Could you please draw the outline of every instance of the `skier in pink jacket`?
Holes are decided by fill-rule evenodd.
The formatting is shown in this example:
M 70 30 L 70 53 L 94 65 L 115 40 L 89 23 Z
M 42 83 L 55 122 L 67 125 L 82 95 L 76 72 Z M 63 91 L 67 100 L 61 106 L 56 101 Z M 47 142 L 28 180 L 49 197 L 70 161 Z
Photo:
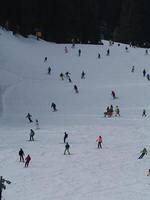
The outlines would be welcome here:
M 103 141 L 102 136 L 99 136 L 96 140 L 97 143 L 98 141 L 98 148 L 102 148 L 102 143 Z

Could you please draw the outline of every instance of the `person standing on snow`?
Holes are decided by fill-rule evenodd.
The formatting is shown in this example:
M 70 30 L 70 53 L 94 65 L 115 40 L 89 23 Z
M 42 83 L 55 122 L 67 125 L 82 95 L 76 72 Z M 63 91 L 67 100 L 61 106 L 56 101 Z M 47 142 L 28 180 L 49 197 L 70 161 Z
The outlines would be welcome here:
M 29 165 L 30 160 L 31 162 L 31 157 L 28 153 L 28 155 L 25 159 L 25 167 L 28 167 Z
M 146 148 L 144 147 L 142 151 L 140 152 L 141 154 L 139 158 L 137 159 L 141 159 L 146 155 L 147 155 L 148 152 Z
M 146 116 L 146 111 L 147 110 L 143 109 L 142 117 L 146 117 L 147 115 Z
M 68 155 L 70 155 L 70 151 L 69 150 L 70 146 L 68 142 L 67 142 L 65 146 L 64 154 L 65 156 L 67 151 Z
M 25 155 L 23 150 L 24 149 L 20 148 L 19 153 L 18 153 L 20 157 L 20 162 L 24 162 L 24 155 Z
M 78 55 L 80 58 L 81 54 L 81 49 L 79 49 L 78 51 Z
M 85 79 L 85 72 L 83 70 L 81 74 L 81 79 Z
M 35 133 L 32 128 L 31 130 L 30 128 L 30 137 L 29 141 L 34 141 L 34 137 Z
M 45 57 L 44 60 L 44 62 L 47 62 L 47 57 Z
M 102 145 L 103 139 L 102 141 L 102 136 L 99 136 L 96 140 L 97 143 L 98 141 L 98 148 L 101 148 L 102 150 Z
M 51 73 L 51 67 L 49 65 L 48 70 L 48 75 L 52 74 Z
M 116 106 L 115 111 L 115 117 L 120 116 L 120 110 L 118 106 Z
M 53 102 L 52 101 L 51 108 L 53 108 L 53 112 L 56 112 L 57 111 L 56 106 L 57 105 Z
M 143 72 L 143 76 L 144 78 L 146 74 L 146 70 L 144 68 Z

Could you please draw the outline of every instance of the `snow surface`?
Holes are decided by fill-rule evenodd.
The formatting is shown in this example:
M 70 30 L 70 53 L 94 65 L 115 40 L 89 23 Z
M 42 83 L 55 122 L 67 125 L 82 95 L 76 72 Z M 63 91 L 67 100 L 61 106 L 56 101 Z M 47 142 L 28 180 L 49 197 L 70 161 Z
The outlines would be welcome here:
M 150 178 L 146 176 L 150 165 L 150 153 L 141 160 L 137 159 L 143 147 L 150 149 L 150 82 L 141 75 L 144 68 L 150 74 L 150 55 L 145 55 L 145 50 L 138 48 L 129 48 L 129 52 L 125 51 L 125 45 L 118 46 L 116 43 L 112 46 L 105 40 L 103 46 L 95 45 L 83 45 L 79 44 L 73 49 L 70 44 L 56 44 L 43 41 L 38 41 L 32 37 L 27 39 L 20 36 L 13 36 L 11 32 L 6 32 L 0 29 L 0 146 L 0 175 L 8 179 L 12 182 L 3 193 L 4 199 L 19 200 L 99 200 L 149 200 L 150 196 Z M 103 113 L 107 106 L 111 105 L 120 107 L 121 117 L 104 118 Z M 32 158 L 29 168 L 24 168 L 24 164 L 19 162 L 18 152 L 21 147 L 24 150 L 26 155 L 30 154 Z M 64 149 L 63 138 L 65 130 L 69 135 L 69 139 L 71 155 L 63 155 Z M 62 81 L 58 74 L 67 72 L 68 70 L 71 74 L 72 84 L 66 80 Z M 97 149 L 96 139 L 100 134 L 103 138 L 103 149 Z M 35 138 L 35 142 L 29 142 L 29 132 L 32 127 L 35 131 Z M 31 112 L 34 123 L 29 124 L 25 116 Z M 52 102 L 56 103 L 59 112 L 53 112 L 50 106 Z M 111 96 L 111 90 L 115 90 L 118 99 L 113 100 Z M 35 118 L 39 120 L 40 127 L 39 131 L 35 129 Z M 73 87 L 75 83 L 79 89 L 79 94 L 75 94 Z M 142 117 L 142 111 L 145 108 L 147 112 L 148 117 Z M 86 78 L 81 80 L 81 73 L 83 69 L 86 74 Z M 47 75 L 47 70 L 50 65 L 52 69 L 51 75 Z M 106 51 L 110 47 L 110 56 L 106 56 Z M 135 73 L 130 72 L 133 65 L 135 66 Z M 78 56 L 78 49 L 82 50 L 81 57 Z M 64 50 L 66 45 L 68 49 L 67 55 Z M 100 51 L 101 59 L 96 58 Z M 47 55 L 48 61 L 44 63 L 44 59 Z

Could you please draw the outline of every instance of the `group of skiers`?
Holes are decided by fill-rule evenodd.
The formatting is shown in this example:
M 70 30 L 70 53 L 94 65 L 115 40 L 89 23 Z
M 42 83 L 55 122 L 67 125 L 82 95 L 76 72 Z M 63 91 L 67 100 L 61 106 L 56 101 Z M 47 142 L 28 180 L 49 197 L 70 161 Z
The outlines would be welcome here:
M 113 105 L 110 105 L 110 108 L 108 105 L 105 112 L 104 113 L 104 117 L 109 116 L 107 117 L 112 117 L 113 115 L 113 113 L 115 117 L 119 116 L 120 118 L 120 110 L 118 105 L 117 104 L 114 110 Z

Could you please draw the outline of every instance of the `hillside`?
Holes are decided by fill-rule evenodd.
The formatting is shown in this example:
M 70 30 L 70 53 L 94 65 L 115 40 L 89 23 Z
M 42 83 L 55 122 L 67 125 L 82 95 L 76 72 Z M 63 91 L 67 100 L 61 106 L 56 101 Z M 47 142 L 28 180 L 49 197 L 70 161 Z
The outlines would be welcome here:
M 76 44 L 75 48 L 71 48 L 71 44 L 62 44 L 48 43 L 44 41 L 37 41 L 34 37 L 24 38 L 20 36 L 13 36 L 11 32 L 7 32 L 0 30 L 0 122 L 0 165 L 1 175 L 13 182 L 3 192 L 4 199 L 24 200 L 28 199 L 37 200 L 45 200 L 49 199 L 56 200 L 95 200 L 99 199 L 104 200 L 127 200 L 149 200 L 149 188 L 150 180 L 146 175 L 150 166 L 149 162 L 150 158 L 149 153 L 141 160 L 137 160 L 143 147 L 150 149 L 150 126 L 149 121 L 150 117 L 150 108 L 149 104 L 150 98 L 150 83 L 142 73 L 144 67 L 149 74 L 150 55 L 145 55 L 145 49 L 127 47 L 129 51 L 125 51 L 126 45 L 122 44 L 119 47 L 116 43 L 110 47 L 108 42 L 104 40 L 104 45 L 88 45 Z M 121 117 L 104 118 L 103 114 L 107 106 L 114 105 L 119 105 Z M 29 168 L 24 168 L 24 164 L 19 163 L 18 151 L 22 147 L 26 155 L 30 154 L 32 158 Z M 63 138 L 65 130 L 69 134 L 70 156 L 63 156 L 64 149 Z M 72 84 L 67 79 L 61 80 L 59 75 L 68 71 L 71 73 Z M 97 149 L 96 139 L 100 134 L 103 138 L 103 149 Z M 35 132 L 35 142 L 29 142 L 29 134 L 31 127 Z M 27 112 L 31 113 L 34 123 L 30 124 L 26 118 Z M 58 112 L 52 112 L 51 103 L 56 102 Z M 35 130 L 35 119 L 39 120 L 40 130 Z M 113 89 L 116 93 L 117 99 L 114 100 L 110 94 Z M 73 87 L 76 83 L 80 93 L 75 94 Z M 147 117 L 142 117 L 142 111 L 145 108 L 147 112 Z M 81 71 L 86 71 L 85 79 L 81 79 Z M 51 67 L 51 75 L 46 74 L 49 66 Z M 134 64 L 136 70 L 132 74 L 131 69 Z M 106 57 L 106 52 L 109 47 L 110 55 Z M 78 49 L 81 49 L 81 57 L 78 56 Z M 101 59 L 97 58 L 98 53 L 101 53 Z M 64 50 L 66 45 L 68 49 L 68 54 Z M 48 57 L 47 62 L 43 62 L 45 57 Z

